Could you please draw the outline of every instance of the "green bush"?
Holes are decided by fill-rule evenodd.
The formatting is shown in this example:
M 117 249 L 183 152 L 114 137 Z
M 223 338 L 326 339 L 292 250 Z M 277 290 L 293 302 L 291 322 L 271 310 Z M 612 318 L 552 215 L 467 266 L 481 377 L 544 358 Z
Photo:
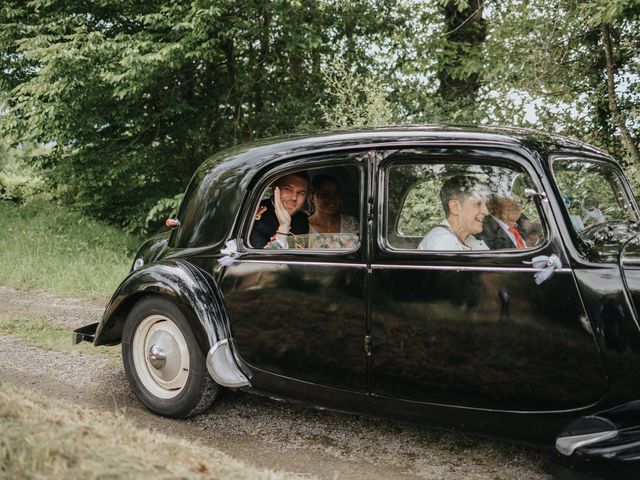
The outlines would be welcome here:
M 4 171 L 0 171 L 0 200 L 7 200 L 17 202 L 24 202 L 44 191 L 44 182 L 38 177 L 32 177 L 21 175 L 17 175 Z
M 8 200 L 16 202 L 24 202 L 33 197 L 42 193 L 45 189 L 45 184 L 42 178 L 35 173 L 34 169 L 27 164 L 27 158 L 34 158 L 41 154 L 44 149 L 42 148 L 24 145 L 17 147 L 11 147 L 11 141 L 5 138 L 0 137 L 0 200 Z

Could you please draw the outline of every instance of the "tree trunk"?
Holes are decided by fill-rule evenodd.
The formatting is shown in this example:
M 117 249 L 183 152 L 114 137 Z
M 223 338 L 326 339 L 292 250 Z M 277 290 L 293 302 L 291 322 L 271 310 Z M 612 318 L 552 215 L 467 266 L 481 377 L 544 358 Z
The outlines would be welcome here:
M 238 93 L 238 88 L 236 76 L 235 51 L 235 48 L 233 39 L 225 39 L 222 43 L 221 47 L 225 55 L 227 71 L 228 86 L 229 86 L 227 95 L 228 97 L 228 103 L 233 103 L 234 115 L 234 141 L 237 141 L 237 133 L 241 123 L 241 116 L 242 114 L 241 105 Z
M 603 43 L 605 52 L 607 76 L 607 85 L 609 109 L 614 120 L 620 130 L 622 141 L 635 163 L 640 164 L 640 152 L 637 145 L 626 126 L 625 120 L 618 107 L 615 93 L 614 72 L 615 74 L 613 56 L 610 32 L 610 28 L 608 24 L 603 24 L 601 27 Z
M 462 11 L 458 10 L 457 2 L 451 0 L 444 5 L 443 10 L 445 20 L 444 47 L 447 50 L 438 68 L 438 78 L 440 82 L 438 93 L 445 103 L 462 108 L 472 108 L 476 100 L 477 93 L 481 85 L 480 71 L 476 70 L 462 75 L 456 71 L 460 69 L 473 53 L 477 53 L 481 49 L 487 33 L 486 22 L 482 17 L 483 0 L 471 0 L 466 8 Z
M 260 37 L 260 45 L 259 52 L 255 69 L 254 81 L 254 102 L 255 106 L 254 117 L 254 128 L 256 136 L 260 137 L 262 133 L 263 123 L 263 111 L 264 107 L 263 90 L 263 86 L 267 77 L 266 68 L 270 48 L 269 39 L 271 20 L 271 13 L 268 6 L 265 8 Z

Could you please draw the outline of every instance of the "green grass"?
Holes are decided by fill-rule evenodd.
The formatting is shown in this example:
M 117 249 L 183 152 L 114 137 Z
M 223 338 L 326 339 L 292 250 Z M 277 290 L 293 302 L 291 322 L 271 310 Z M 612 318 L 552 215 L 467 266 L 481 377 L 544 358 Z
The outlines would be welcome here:
M 189 441 L 139 428 L 119 414 L 98 412 L 71 406 L 39 396 L 27 390 L 0 381 L 0 478 L 9 479 L 44 478 L 103 479 L 136 479 L 140 478 L 159 479 L 275 479 L 296 478 L 292 475 L 251 467 L 219 451 Z
M 67 405 L 0 381 L 0 479 L 19 478 L 115 478 L 119 479 L 164 478 L 284 479 L 298 477 L 269 470 L 260 470 L 233 459 L 220 451 L 188 441 L 139 428 L 119 414 L 98 412 Z M 127 273 L 140 240 L 111 227 L 96 222 L 54 204 L 36 201 L 24 206 L 0 200 L 0 216 L 4 224 L 0 232 L 0 284 L 23 289 L 40 289 L 88 298 L 108 298 Z M 74 350 L 84 355 L 107 354 L 110 360 L 119 361 L 120 348 L 95 348 L 86 341 L 74 347 L 71 343 L 71 328 L 41 317 L 34 318 L 0 315 L 0 334 L 15 336 L 23 345 L 64 352 Z
M 128 272 L 134 253 L 142 241 L 117 229 L 86 218 L 75 212 L 50 202 L 36 201 L 21 206 L 12 202 L 0 201 L 0 217 L 4 225 L 0 230 L 0 284 L 22 289 L 40 289 L 63 294 L 70 294 L 86 298 L 108 298 Z
M 0 314 L 0 334 L 7 334 L 15 336 L 22 344 L 33 347 L 61 352 L 75 351 L 85 355 L 105 354 L 115 361 L 120 362 L 120 348 L 106 347 L 94 347 L 90 342 L 82 342 L 76 346 L 71 343 L 73 328 L 57 324 L 46 318 L 13 317 Z

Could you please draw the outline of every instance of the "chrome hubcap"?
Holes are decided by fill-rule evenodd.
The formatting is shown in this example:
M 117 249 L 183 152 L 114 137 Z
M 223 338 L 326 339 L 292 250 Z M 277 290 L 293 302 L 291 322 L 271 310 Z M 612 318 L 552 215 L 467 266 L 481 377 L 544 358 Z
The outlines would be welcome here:
M 183 353 L 176 337 L 176 332 L 166 322 L 160 322 L 153 325 L 150 329 L 145 343 L 148 349 L 149 355 L 148 360 L 149 364 L 152 369 L 150 372 L 160 383 L 167 382 L 166 387 L 173 388 L 169 384 L 173 382 L 180 373 Z M 154 352 L 157 356 L 154 362 Z
M 166 355 L 164 351 L 161 346 L 154 344 L 149 351 L 149 361 L 153 368 L 159 370 L 163 368 L 166 364 Z

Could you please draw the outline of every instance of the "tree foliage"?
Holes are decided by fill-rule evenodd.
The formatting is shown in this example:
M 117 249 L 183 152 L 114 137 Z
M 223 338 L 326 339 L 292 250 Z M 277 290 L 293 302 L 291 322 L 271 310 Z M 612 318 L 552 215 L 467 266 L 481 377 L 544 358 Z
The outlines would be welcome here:
M 138 231 L 152 225 L 175 205 L 190 176 L 204 159 L 221 148 L 252 139 L 306 129 L 405 122 L 494 123 L 529 126 L 582 138 L 606 149 L 621 158 L 632 161 L 640 127 L 640 0 L 509 0 L 439 0 L 435 2 L 384 0 L 190 0 L 134 2 L 130 0 L 6 0 L 0 7 L 0 120 L 17 145 L 46 145 L 46 154 L 31 157 L 31 165 L 42 172 L 56 196 L 80 206 L 92 214 Z M 608 63 L 604 30 L 609 33 L 610 54 Z
M 605 24 L 610 25 L 615 63 L 616 100 L 637 145 L 637 133 L 640 126 L 640 111 L 634 107 L 640 101 L 637 80 L 640 70 L 640 1 L 604 1 L 580 2 L 572 0 L 547 0 L 514 1 L 494 5 L 492 29 L 486 44 L 488 57 L 494 59 L 493 68 L 486 73 L 492 97 L 497 98 L 495 110 L 490 113 L 493 119 L 512 111 L 517 120 L 524 120 L 522 114 L 527 108 L 535 113 L 537 124 L 549 130 L 574 136 L 596 144 L 621 157 L 630 158 L 630 152 L 623 148 L 618 127 L 615 123 L 607 95 L 607 73 L 601 27 Z
M 476 108 L 478 93 L 482 84 L 484 65 L 482 60 L 483 46 L 487 32 L 486 20 L 482 16 L 484 4 L 484 0 L 471 0 L 467 2 L 444 1 L 442 5 L 443 21 L 445 30 L 442 34 L 441 42 L 442 48 L 437 64 L 437 74 L 439 82 L 438 95 L 445 110 L 453 110 L 457 115 L 453 118 L 458 121 L 477 121 L 476 114 Z
M 58 194 L 79 204 L 95 215 L 139 228 L 158 200 L 177 195 L 200 163 L 216 150 L 245 140 L 323 125 L 322 113 L 316 104 L 322 99 L 325 86 L 323 68 L 344 57 L 355 72 L 367 72 L 374 61 L 370 43 L 391 33 L 401 19 L 391 1 L 359 2 L 312 2 L 225 0 L 162 2 L 29 0 L 6 1 L 0 10 L 1 86 L 8 108 L 4 126 L 20 133 L 22 140 L 51 144 L 50 154 L 38 161 Z
M 44 154 L 46 150 L 39 146 L 31 144 L 22 144 L 17 147 L 12 147 L 13 142 L 9 137 L 0 137 L 0 200 L 9 200 L 17 202 L 23 202 L 44 191 L 45 187 L 41 177 L 37 173 L 29 164 L 30 160 Z
M 388 100 L 384 86 L 377 82 L 375 78 L 361 75 L 353 71 L 342 59 L 337 59 L 332 64 L 325 67 L 324 79 L 328 96 L 318 102 L 324 120 L 329 128 L 341 128 L 361 126 L 380 126 L 392 123 L 394 112 Z

